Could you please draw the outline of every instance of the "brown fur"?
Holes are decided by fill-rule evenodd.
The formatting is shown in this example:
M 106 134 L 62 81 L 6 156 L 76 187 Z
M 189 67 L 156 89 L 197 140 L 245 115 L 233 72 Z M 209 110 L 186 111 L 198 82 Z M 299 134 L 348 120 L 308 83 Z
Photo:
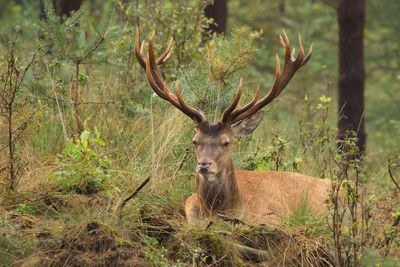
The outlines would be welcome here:
M 192 194 L 186 201 L 185 209 L 188 222 L 194 224 L 206 216 L 216 212 L 237 217 L 249 223 L 273 223 L 288 216 L 294 212 L 299 208 L 304 200 L 316 214 L 322 214 L 326 211 L 325 202 L 331 189 L 331 185 L 330 181 L 297 173 L 283 172 L 253 172 L 251 171 L 235 170 L 236 180 L 231 182 L 236 184 L 238 190 L 233 190 L 228 187 L 222 187 L 218 195 L 214 195 L 214 191 L 210 191 L 207 198 L 203 197 L 204 193 L 209 186 L 199 183 L 196 193 Z M 215 196 L 217 201 L 213 201 Z
M 331 187 L 330 181 L 297 173 L 285 172 L 264 172 L 235 170 L 230 157 L 233 138 L 233 132 L 230 126 L 223 127 L 219 124 L 209 125 L 198 125 L 194 139 L 197 162 L 211 162 L 210 173 L 203 174 L 197 169 L 196 179 L 197 185 L 197 191 L 186 200 L 185 209 L 187 220 L 191 225 L 208 216 L 217 213 L 228 215 L 252 223 L 271 223 L 288 216 L 297 210 L 304 201 L 317 214 L 323 214 L 326 209 L 324 204 Z M 225 145 L 228 139 L 230 144 Z

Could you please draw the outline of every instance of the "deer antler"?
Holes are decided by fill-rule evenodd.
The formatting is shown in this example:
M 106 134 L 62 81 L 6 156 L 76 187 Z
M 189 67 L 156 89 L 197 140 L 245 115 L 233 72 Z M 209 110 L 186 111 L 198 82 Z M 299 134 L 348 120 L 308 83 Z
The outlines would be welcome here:
M 135 55 L 143 69 L 146 69 L 146 61 L 147 63 L 146 57 L 143 51 L 144 49 L 144 40 L 140 46 L 140 30 L 138 26 L 136 27 L 135 40 Z M 173 39 L 172 37 L 169 41 L 167 46 L 164 52 L 155 60 L 157 65 L 160 65 L 167 61 L 171 55 L 173 50 Z
M 251 102 L 241 108 L 236 109 L 242 92 L 242 78 L 240 81 L 238 92 L 232 103 L 224 112 L 222 122 L 227 123 L 235 123 L 241 121 L 255 113 L 273 101 L 280 94 L 297 71 L 299 69 L 307 63 L 311 56 L 312 52 L 312 43 L 306 55 L 304 54 L 304 50 L 302 44 L 301 34 L 298 35 L 299 51 L 296 57 L 292 59 L 292 52 L 289 40 L 284 30 L 282 35 L 280 35 L 280 41 L 285 50 L 285 61 L 282 73 L 281 71 L 279 57 L 277 53 L 276 58 L 276 68 L 275 79 L 272 88 L 268 94 L 259 100 L 258 101 L 259 87 L 256 91 L 255 96 Z
M 150 38 L 148 48 L 147 57 L 145 58 L 143 54 L 143 46 L 144 46 L 143 42 L 139 51 L 139 28 L 137 27 L 135 42 L 135 54 L 140 64 L 146 71 L 146 75 L 149 82 L 155 93 L 162 98 L 169 102 L 188 116 L 198 123 L 206 121 L 206 118 L 202 112 L 192 107 L 185 103 L 181 96 L 179 82 L 175 80 L 175 85 L 176 89 L 175 94 L 171 92 L 166 82 L 158 70 L 157 66 L 166 62 L 172 53 L 172 37 L 169 42 L 165 51 L 155 60 L 153 49 L 153 41 L 155 33 L 153 32 Z

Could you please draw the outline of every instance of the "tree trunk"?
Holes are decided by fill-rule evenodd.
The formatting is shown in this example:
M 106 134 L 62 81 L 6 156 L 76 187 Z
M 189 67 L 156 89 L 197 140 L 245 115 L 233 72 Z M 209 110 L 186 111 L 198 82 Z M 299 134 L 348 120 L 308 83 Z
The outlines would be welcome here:
M 69 16 L 72 11 L 78 11 L 80 7 L 83 1 L 84 0 L 52 0 L 55 10 L 55 11 L 58 16 L 63 17 Z M 45 18 L 44 5 L 42 0 L 41 3 L 41 12 L 40 16 L 41 18 Z
M 343 140 L 347 137 L 357 137 L 357 145 L 359 152 L 356 156 L 358 157 L 365 153 L 366 139 L 366 135 L 364 123 L 364 90 L 365 76 L 363 46 L 363 34 L 365 19 L 366 0 L 339 0 L 338 9 L 337 9 L 339 28 L 339 120 L 338 124 L 339 132 L 338 140 Z
M 213 32 L 218 33 L 224 33 L 226 32 L 227 12 L 227 0 L 215 0 L 213 4 L 209 5 L 205 8 L 205 16 L 208 18 L 212 18 L 214 21 L 214 23 L 210 25 L 208 30 L 213 33 Z
M 80 10 L 79 9 L 83 0 L 53 0 L 54 3 L 55 1 L 55 6 L 57 15 L 61 17 L 64 16 L 69 16 L 72 11 Z

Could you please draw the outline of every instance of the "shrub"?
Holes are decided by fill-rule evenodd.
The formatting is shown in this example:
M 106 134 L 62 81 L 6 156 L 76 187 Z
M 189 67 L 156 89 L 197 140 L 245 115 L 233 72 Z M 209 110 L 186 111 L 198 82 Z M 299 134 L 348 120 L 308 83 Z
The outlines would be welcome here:
M 79 137 L 74 140 L 69 140 L 62 153 L 58 155 L 56 162 L 57 164 L 57 170 L 51 174 L 51 177 L 59 189 L 63 191 L 69 192 L 73 191 L 82 194 L 93 194 L 106 189 L 111 176 L 109 172 L 111 164 L 110 160 L 105 156 L 100 155 L 96 151 L 97 146 L 102 146 L 106 143 L 100 138 L 100 132 L 95 128 L 94 134 L 86 130 L 81 133 Z

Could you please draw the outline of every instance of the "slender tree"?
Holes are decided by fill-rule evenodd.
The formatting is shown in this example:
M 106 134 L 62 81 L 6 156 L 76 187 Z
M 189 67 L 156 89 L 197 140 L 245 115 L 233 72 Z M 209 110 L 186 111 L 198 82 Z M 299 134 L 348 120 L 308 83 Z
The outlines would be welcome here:
M 364 123 L 364 94 L 365 74 L 363 48 L 363 35 L 365 19 L 366 0 L 338 0 L 337 10 L 339 29 L 339 109 L 339 120 L 338 124 L 339 132 L 339 140 L 343 140 L 347 137 L 357 137 L 357 144 L 359 151 L 359 156 L 365 153 L 366 139 L 366 135 Z
M 5 126 L 4 129 L 0 129 L 0 153 L 6 155 L 7 153 L 7 161 L 6 166 L 0 166 L 0 175 L 3 171 L 7 171 L 7 177 L 5 183 L 7 190 L 15 190 L 22 169 L 20 165 L 21 160 L 19 159 L 16 146 L 23 135 L 24 130 L 26 129 L 27 125 L 34 115 L 38 110 L 27 116 L 26 106 L 28 97 L 24 99 L 24 94 L 20 94 L 25 76 L 35 59 L 36 55 L 35 53 L 30 61 L 25 68 L 17 66 L 18 57 L 15 54 L 16 49 L 15 44 L 11 44 L 9 50 L 9 54 L 3 67 L 0 71 L 0 126 Z
M 214 23 L 209 26 L 209 31 L 219 33 L 225 33 L 226 31 L 227 19 L 227 0 L 215 0 L 213 4 L 208 5 L 205 9 L 205 16 L 208 18 L 213 19 Z

